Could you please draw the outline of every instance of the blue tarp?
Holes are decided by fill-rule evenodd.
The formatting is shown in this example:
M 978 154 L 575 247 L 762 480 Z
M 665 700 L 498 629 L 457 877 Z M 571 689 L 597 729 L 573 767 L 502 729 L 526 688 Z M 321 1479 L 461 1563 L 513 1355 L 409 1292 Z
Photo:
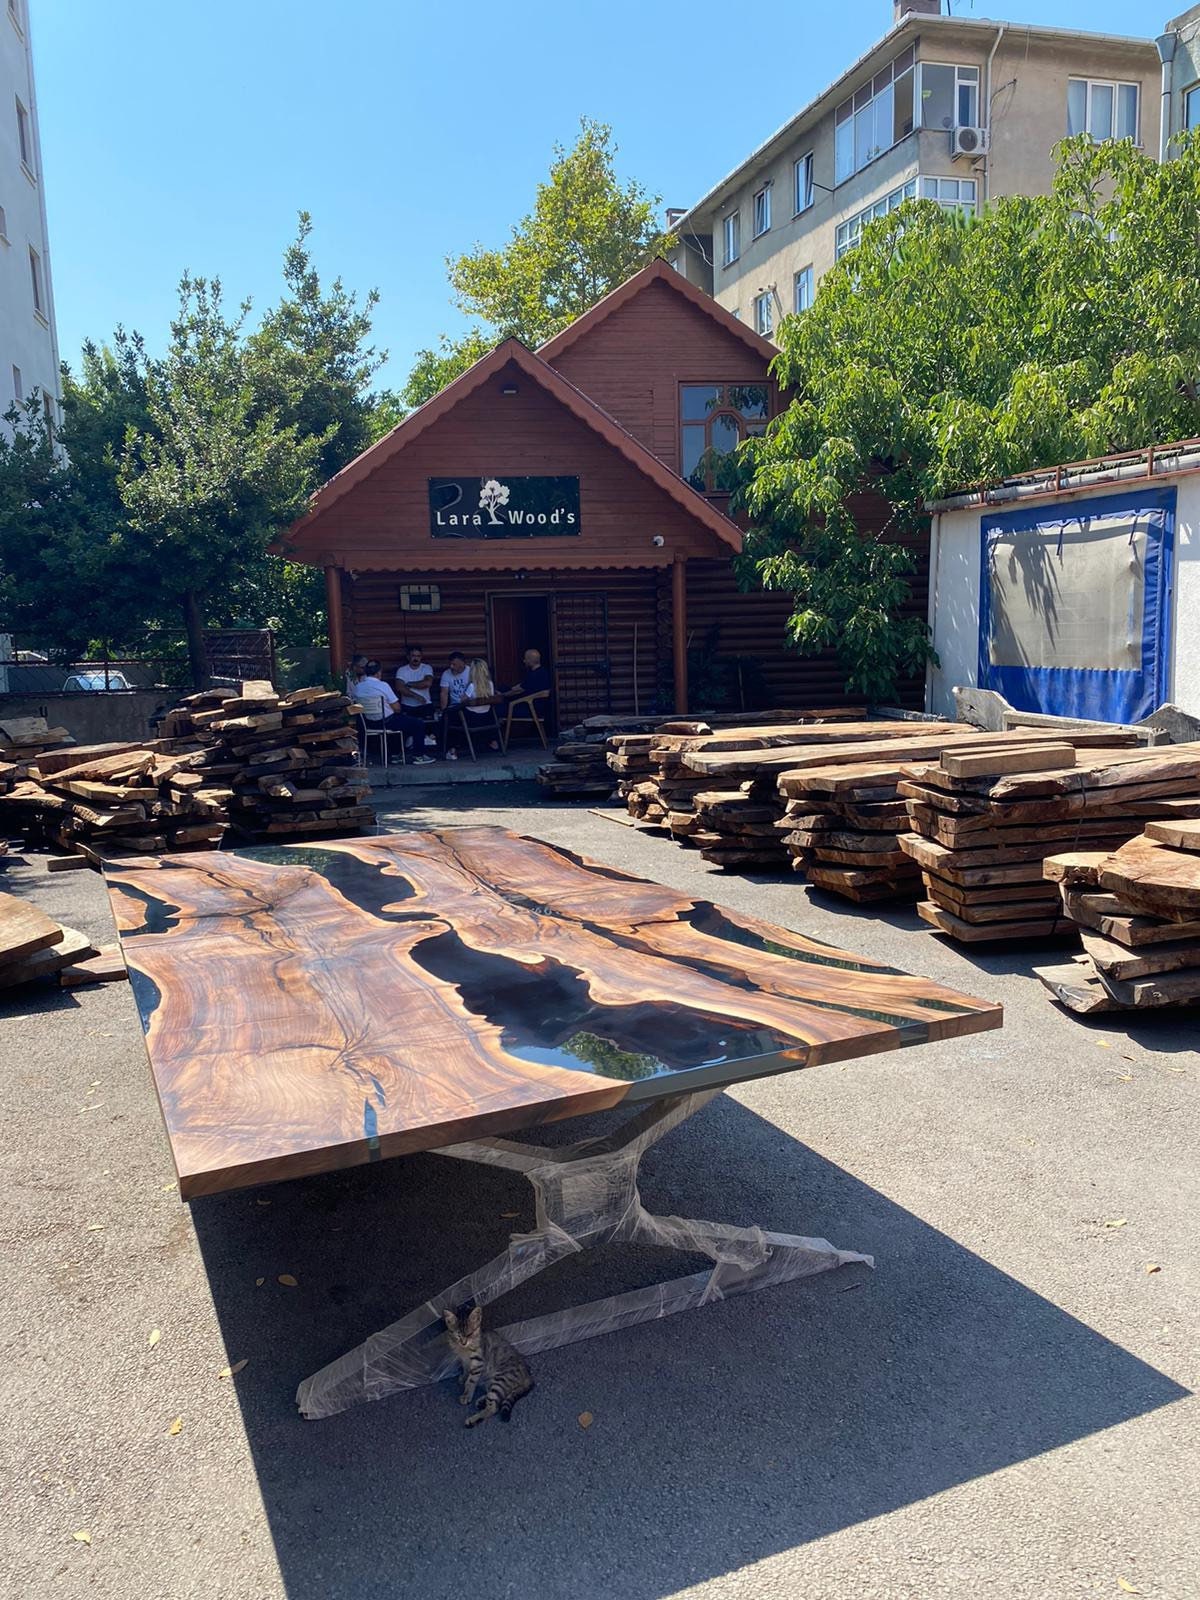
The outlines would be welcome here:
M 980 622 L 978 684 L 1000 692 L 1016 709 L 1115 722 L 1133 722 L 1151 714 L 1168 696 L 1172 611 L 1171 600 L 1176 488 L 1148 486 L 1128 493 L 1059 503 L 985 516 L 981 523 Z M 1062 531 L 1082 532 L 1099 518 L 1135 519 L 1137 533 L 1145 535 L 1140 627 L 1140 662 L 1130 670 L 1086 666 L 992 663 L 992 641 L 994 625 L 993 559 L 999 539 L 1009 541 L 1014 534 L 1059 531 L 1062 552 Z M 1055 623 L 1047 604 L 1045 618 L 1047 638 Z M 1098 596 L 1097 615 L 1099 624 L 1104 604 Z

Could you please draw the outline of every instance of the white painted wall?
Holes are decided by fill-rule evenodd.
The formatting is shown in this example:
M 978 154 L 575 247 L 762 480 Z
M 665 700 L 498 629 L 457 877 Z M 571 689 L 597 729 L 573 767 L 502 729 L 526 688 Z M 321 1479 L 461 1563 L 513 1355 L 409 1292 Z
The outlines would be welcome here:
M 44 185 L 29 27 L 29 0 L 0 0 L 0 205 L 5 219 L 0 242 L 0 414 L 6 412 L 14 399 L 13 366 L 19 367 L 25 396 L 36 388 L 54 397 L 56 423 L 60 393 L 59 363 L 44 195 Z M 28 166 L 21 161 L 16 102 L 26 108 L 33 161 Z M 30 261 L 31 246 L 41 257 L 43 316 L 35 311 Z
M 944 512 L 935 517 L 932 532 L 930 598 L 930 623 L 940 664 L 928 673 L 926 710 L 942 715 L 954 713 L 953 687 L 978 685 L 981 519 L 998 511 L 1014 510 L 1020 502 L 1007 502 L 1005 506 Z M 1154 487 L 1174 485 L 1177 491 L 1174 544 L 1174 600 L 1168 699 L 1193 715 L 1200 716 L 1200 472 L 1154 476 Z M 1081 502 L 1134 489 L 1133 481 L 1098 485 L 1094 490 L 1056 496 L 1054 503 Z

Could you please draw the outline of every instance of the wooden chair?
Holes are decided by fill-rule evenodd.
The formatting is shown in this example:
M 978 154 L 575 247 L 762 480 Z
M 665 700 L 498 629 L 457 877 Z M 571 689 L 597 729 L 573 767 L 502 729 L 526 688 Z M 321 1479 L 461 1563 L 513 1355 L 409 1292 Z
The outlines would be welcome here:
M 503 750 L 507 753 L 515 714 L 519 708 L 523 708 L 518 720 L 531 722 L 540 739 L 543 749 L 549 749 L 544 723 L 538 711 L 537 702 L 549 702 L 552 690 L 544 689 L 509 701 L 506 720 L 501 739 Z
M 464 734 L 471 759 L 476 759 L 475 743 L 472 737 L 472 726 L 478 732 L 494 732 L 504 749 L 504 737 L 494 703 L 486 707 L 490 715 L 490 723 L 487 717 L 477 717 L 463 704 L 448 706 L 443 714 L 442 754 L 449 748 L 450 723 L 452 718 L 457 718 Z

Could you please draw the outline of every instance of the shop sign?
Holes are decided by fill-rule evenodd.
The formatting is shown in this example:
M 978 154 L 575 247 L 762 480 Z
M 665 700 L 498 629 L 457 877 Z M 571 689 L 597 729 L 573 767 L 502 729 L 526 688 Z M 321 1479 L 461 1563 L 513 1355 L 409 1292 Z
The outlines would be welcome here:
M 431 537 L 437 538 L 494 539 L 573 536 L 580 533 L 579 479 L 572 476 L 522 476 L 514 477 L 429 478 L 428 482 Z

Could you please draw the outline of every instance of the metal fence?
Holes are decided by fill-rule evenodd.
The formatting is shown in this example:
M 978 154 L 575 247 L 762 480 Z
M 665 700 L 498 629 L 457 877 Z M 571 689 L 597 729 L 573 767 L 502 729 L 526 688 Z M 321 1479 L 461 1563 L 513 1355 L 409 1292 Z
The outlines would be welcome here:
M 160 690 L 181 693 L 192 687 L 192 676 L 183 636 L 149 636 L 146 651 L 135 654 L 111 654 L 103 650 L 77 661 L 61 659 L 43 642 L 0 632 L 0 694 L 43 695 L 95 692 L 117 693 L 138 690 Z M 246 678 L 276 681 L 275 641 L 271 630 L 229 629 L 209 631 L 205 636 L 209 675 L 215 684 L 236 686 Z

